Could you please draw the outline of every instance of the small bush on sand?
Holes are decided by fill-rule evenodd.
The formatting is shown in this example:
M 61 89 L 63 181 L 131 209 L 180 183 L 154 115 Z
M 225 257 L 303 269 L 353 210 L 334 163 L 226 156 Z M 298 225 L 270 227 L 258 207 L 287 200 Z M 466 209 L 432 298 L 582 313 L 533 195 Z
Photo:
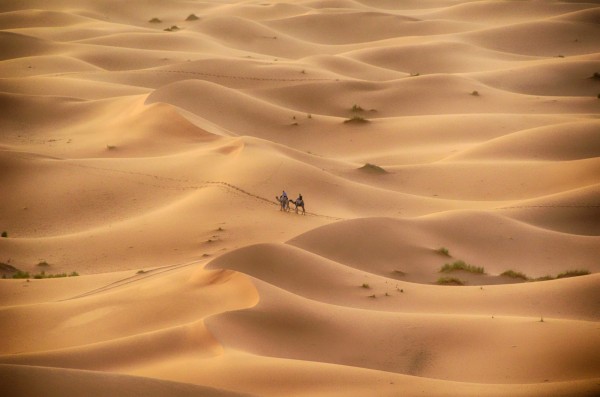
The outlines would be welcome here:
M 581 276 L 585 275 L 589 275 L 591 273 L 587 270 L 578 269 L 576 270 L 571 270 L 561 273 L 556 276 L 557 279 L 564 278 Z
M 555 279 L 552 276 L 548 275 L 547 275 L 545 276 L 544 276 L 532 279 L 529 281 L 547 281 Z
M 1 237 L 6 238 L 8 237 L 8 233 L 5 231 L 3 231 L 1 235 Z
M 29 273 L 28 272 L 24 272 L 20 270 L 19 270 L 14 274 L 12 275 L 13 279 L 27 279 L 31 278 Z
M 180 30 L 180 28 L 178 26 L 174 25 L 170 27 L 164 29 L 164 31 L 168 31 L 171 32 Z
M 371 286 L 367 283 L 363 283 L 361 287 L 367 289 L 371 288 L 369 287 Z
M 155 17 L 151 19 L 150 18 L 149 23 L 163 23 L 161 22 L 163 21 L 158 18 Z
M 600 72 L 595 72 L 592 76 L 591 78 L 600 80 Z
M 196 15 L 192 13 L 192 14 L 189 15 L 186 19 L 186 21 L 194 21 L 199 19 L 200 18 L 196 16 Z
M 13 275 L 13 279 L 28 279 L 32 278 L 37 279 L 57 278 L 72 277 L 79 276 L 78 272 L 72 272 L 69 274 L 66 273 L 48 274 L 44 271 L 40 273 L 31 276 L 29 272 L 16 271 L 18 272 Z
M 472 273 L 485 274 L 484 268 L 470 265 L 461 260 L 460 260 L 450 264 L 446 264 L 440 269 L 440 273 L 441 272 L 466 271 Z
M 373 173 L 377 173 L 381 174 L 383 173 L 387 173 L 387 171 L 381 167 L 378 166 L 373 164 L 367 163 L 362 167 L 358 169 L 364 171 L 365 171 Z
M 511 270 L 508 270 L 501 273 L 501 276 L 518 279 L 529 280 L 529 279 L 524 273 Z
M 351 109 L 352 112 L 362 112 L 365 110 L 362 107 L 356 104 L 354 104 Z
M 37 266 L 42 267 L 46 267 L 50 266 L 46 261 L 42 261 L 38 263 Z
M 362 124 L 367 123 L 370 121 L 364 118 L 365 117 L 355 115 L 355 116 L 352 117 L 344 121 L 344 123 L 349 123 Z
M 440 254 L 449 257 L 451 257 L 450 253 L 449 255 L 449 250 L 445 247 L 441 247 L 435 251 L 439 253 Z
M 479 92 L 476 90 L 475 90 L 471 92 L 471 95 L 474 96 L 479 96 Z
M 441 285 L 456 285 L 461 286 L 465 284 L 462 280 L 452 277 L 441 277 L 443 278 L 439 278 L 436 282 L 436 284 Z

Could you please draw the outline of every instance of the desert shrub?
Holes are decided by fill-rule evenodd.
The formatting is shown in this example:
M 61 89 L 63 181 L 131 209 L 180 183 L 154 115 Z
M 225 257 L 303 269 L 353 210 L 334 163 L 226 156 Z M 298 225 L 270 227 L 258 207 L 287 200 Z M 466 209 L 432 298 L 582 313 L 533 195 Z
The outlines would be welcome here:
M 72 277 L 79 276 L 79 274 L 78 273 L 74 271 L 69 274 L 65 273 L 49 274 L 44 271 L 40 272 L 42 273 L 35 274 L 32 276 L 27 272 L 18 271 L 17 273 L 13 275 L 13 278 L 17 279 L 24 278 L 44 279 L 53 278 L 59 278 Z
M 474 96 L 479 96 L 479 92 L 476 90 L 475 90 L 471 92 L 471 95 Z
M 365 110 L 362 107 L 356 104 L 354 104 L 351 109 L 352 112 L 362 112 Z
M 462 280 L 452 277 L 441 277 L 443 278 L 439 278 L 436 282 L 436 284 L 441 285 L 456 285 L 461 286 L 465 284 Z
M 42 267 L 46 267 L 50 266 L 46 261 L 42 261 L 38 263 L 37 266 Z
M 538 277 L 531 280 L 532 281 L 547 281 L 555 279 L 551 276 L 549 275 L 545 275 L 547 276 Z
M 196 15 L 192 13 L 192 14 L 189 15 L 186 19 L 186 21 L 192 21 L 197 20 L 200 18 L 196 16 Z
M 440 254 L 449 257 L 451 257 L 450 253 L 449 255 L 449 250 L 445 247 L 441 247 L 435 251 L 439 253 Z
M 447 272 L 460 271 L 460 270 L 472 273 L 485 274 L 484 268 L 470 265 L 461 260 L 460 260 L 450 264 L 448 263 L 443 266 L 442 267 L 439 272 Z
M 151 19 L 147 22 L 152 23 L 161 23 L 162 21 L 158 18 L 155 17 Z
M 600 79 L 600 72 L 594 72 L 594 74 L 592 76 L 593 79 Z
M 387 173 L 387 171 L 381 167 L 373 164 L 367 163 L 362 167 L 358 169 L 360 170 L 367 171 L 369 172 L 376 173 Z
M 5 238 L 8 237 L 8 233 L 5 231 L 3 231 L 1 235 L 1 237 Z
M 169 32 L 181 30 L 180 29 L 178 26 L 174 25 L 170 27 L 164 29 L 164 31 L 169 31 Z
M 587 270 L 578 269 L 576 270 L 571 270 L 561 273 L 556 276 L 557 279 L 564 278 L 581 276 L 585 275 L 589 275 L 591 273 Z
M 343 122 L 346 123 L 356 123 L 358 124 L 367 123 L 370 121 L 364 118 L 365 117 L 355 115 L 348 119 Z
M 31 278 L 29 273 L 28 272 L 24 272 L 20 270 L 19 270 L 14 274 L 12 275 L 13 279 L 27 279 Z
M 508 270 L 501 273 L 501 277 L 502 276 L 513 278 L 516 278 L 526 280 L 530 279 L 526 276 L 526 275 L 521 272 L 517 272 L 512 270 Z
M 369 287 L 371 286 L 367 283 L 363 283 L 361 287 L 367 289 L 371 288 Z

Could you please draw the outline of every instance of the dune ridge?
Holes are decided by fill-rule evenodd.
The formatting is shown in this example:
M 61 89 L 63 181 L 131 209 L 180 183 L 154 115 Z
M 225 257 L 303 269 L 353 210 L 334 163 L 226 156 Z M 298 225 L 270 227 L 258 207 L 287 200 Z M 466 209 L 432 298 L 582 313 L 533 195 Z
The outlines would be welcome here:
M 6 0 L 0 3 L 0 181 L 4 192 L 0 214 L 0 385 L 9 396 L 346 396 L 592 396 L 600 394 L 600 262 L 600 142 L 598 112 L 600 89 L 600 8 L 591 1 L 344 0 L 206 1 L 164 0 L 116 2 L 109 0 Z M 285 189 L 292 200 L 303 194 L 306 213 L 282 212 L 276 199 Z

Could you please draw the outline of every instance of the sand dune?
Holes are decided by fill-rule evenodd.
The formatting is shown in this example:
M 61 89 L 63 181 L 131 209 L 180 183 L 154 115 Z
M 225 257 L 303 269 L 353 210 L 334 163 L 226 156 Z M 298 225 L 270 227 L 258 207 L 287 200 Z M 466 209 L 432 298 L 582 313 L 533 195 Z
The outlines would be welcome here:
M 594 39 L 598 29 L 590 24 L 553 20 L 516 23 L 512 25 L 487 29 L 476 32 L 471 32 L 464 34 L 464 38 L 470 42 L 480 45 L 486 48 L 524 55 L 544 56 L 545 57 L 568 56 L 593 53 L 597 50 L 598 44 Z
M 600 124 L 596 122 L 574 122 L 572 123 L 554 125 L 524 130 L 487 141 L 480 145 L 446 159 L 448 160 L 455 159 L 468 160 L 481 159 L 516 160 L 559 161 L 570 161 L 580 159 L 590 159 L 600 157 L 600 138 L 596 132 Z M 532 142 L 540 143 L 535 148 L 535 153 L 532 149 Z
M 365 49 L 351 52 L 346 55 L 379 67 L 415 74 L 448 73 L 459 73 L 509 68 L 524 61 L 531 60 L 531 57 L 520 56 L 486 49 L 465 43 L 446 41 L 436 41 L 417 45 L 406 44 L 401 46 L 387 46 Z M 430 61 L 435 58 L 435 62 Z
M 600 65 L 600 61 L 596 60 L 578 59 L 572 56 L 573 60 L 560 59 L 549 61 L 545 61 L 537 65 L 528 65 L 507 71 L 482 73 L 476 75 L 479 80 L 500 89 L 532 95 L 551 96 L 596 96 L 600 83 L 592 77 Z
M 555 345 L 564 337 L 565 330 L 575 333 L 567 349 L 548 350 L 538 338 L 540 326 L 546 325 L 531 318 L 488 318 L 381 313 L 343 308 L 304 300 L 259 284 L 259 293 L 271 298 L 246 311 L 229 313 L 209 322 L 209 329 L 221 335 L 226 345 L 263 355 L 314 361 L 316 357 L 327 357 L 326 362 L 421 376 L 470 382 L 478 380 L 488 383 L 511 383 L 545 381 L 539 377 L 548 376 L 561 381 L 578 378 L 585 371 L 587 377 L 593 377 L 597 370 L 598 337 L 593 322 L 583 322 L 571 325 L 565 320 L 556 322 L 551 329 L 546 330 L 544 340 Z M 496 361 L 491 367 L 474 365 L 485 361 L 488 356 L 496 357 Z M 462 355 L 460 362 L 446 359 L 454 353 Z M 374 351 L 387 351 L 385 356 L 369 354 Z M 559 359 L 565 363 L 565 368 L 557 368 L 556 363 Z M 527 346 L 528 353 L 523 353 L 519 346 Z M 509 339 L 512 344 L 502 346 Z M 389 361 L 389 354 L 396 359 Z M 527 357 L 534 361 L 527 364 Z M 245 338 L 238 337 L 243 331 Z M 521 365 L 529 369 L 523 371 Z M 405 341 L 411 342 L 408 348 Z M 352 343 L 358 339 L 361 343 Z
M 598 121 L 600 50 L 597 4 L 582 1 L 340 0 L 273 1 L 127 1 L 117 6 L 110 0 L 6 0 L 0 3 L 0 182 L 4 192 L 0 209 L 0 382 L 8 396 L 111 395 L 202 396 L 591 396 L 600 394 L 600 288 L 600 177 Z M 276 198 L 284 189 L 293 200 L 302 193 L 307 214 L 280 211 Z
M 94 371 L 72 370 L 27 366 L 20 366 L 0 365 L 0 375 L 4 380 L 6 392 L 13 396 L 55 396 L 68 395 L 109 396 L 117 394 L 124 396 L 144 395 L 149 396 L 195 396 L 199 395 L 221 397 L 236 397 L 250 396 L 250 394 L 241 394 L 200 386 L 115 374 L 110 374 Z
M 388 219 L 365 219 L 348 221 L 322 227 L 292 239 L 291 244 L 342 263 L 357 267 L 365 271 L 402 280 L 434 282 L 439 276 L 438 272 L 443 264 L 461 259 L 474 265 L 483 266 L 492 275 L 497 275 L 510 268 L 537 276 L 560 272 L 558 267 L 569 261 L 571 266 L 587 268 L 595 266 L 593 258 L 598 252 L 597 237 L 571 236 L 567 239 L 559 233 L 534 228 L 529 225 L 516 222 L 501 216 L 477 212 L 456 212 L 432 215 L 404 222 Z M 442 255 L 436 250 L 445 246 L 452 256 Z M 371 258 L 368 253 L 374 251 L 378 252 L 378 258 Z M 476 284 L 485 283 L 485 277 L 479 277 Z M 555 264 L 548 263 L 548 257 L 556 259 Z M 333 242 L 333 236 L 345 236 Z M 494 258 L 493 263 L 488 265 L 490 256 Z M 549 241 L 555 241 L 548 247 L 544 246 Z M 487 233 L 482 235 L 481 228 L 485 228 Z M 534 249 L 537 245 L 544 250 Z M 489 229 L 493 227 L 493 234 Z

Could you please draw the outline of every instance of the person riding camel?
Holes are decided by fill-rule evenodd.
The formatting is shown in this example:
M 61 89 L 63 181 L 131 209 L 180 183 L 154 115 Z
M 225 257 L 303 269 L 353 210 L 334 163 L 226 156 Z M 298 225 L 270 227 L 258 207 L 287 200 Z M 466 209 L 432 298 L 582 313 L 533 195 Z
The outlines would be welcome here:
M 303 198 L 301 194 L 299 194 L 298 198 L 295 200 L 291 200 L 292 204 L 293 202 L 295 206 L 295 212 L 298 213 L 298 207 L 302 208 L 302 214 L 305 214 L 305 210 Z
M 282 195 L 278 197 L 276 195 L 276 200 L 279 202 L 281 211 L 289 211 L 289 200 L 287 196 L 287 194 L 284 189 L 284 192 L 283 190 Z

